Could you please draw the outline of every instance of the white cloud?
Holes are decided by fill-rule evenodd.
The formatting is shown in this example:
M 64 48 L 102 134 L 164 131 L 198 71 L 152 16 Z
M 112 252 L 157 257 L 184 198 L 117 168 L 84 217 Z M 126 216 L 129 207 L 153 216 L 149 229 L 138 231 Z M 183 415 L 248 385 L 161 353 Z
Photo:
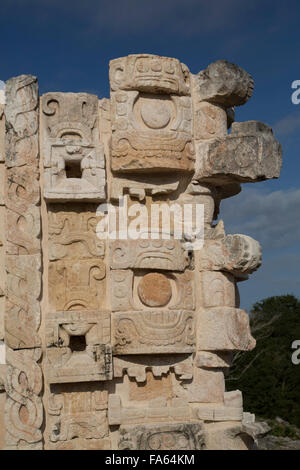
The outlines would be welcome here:
M 299 133 L 300 127 L 300 113 L 298 112 L 297 112 L 289 114 L 275 124 L 274 126 L 274 130 L 275 134 L 279 137 L 285 137 L 294 134 L 297 130 Z
M 281 190 L 270 192 L 261 188 L 254 188 L 245 187 L 240 195 L 222 202 L 221 207 L 221 217 L 224 221 L 226 231 L 232 233 L 243 233 L 251 236 L 259 241 L 265 250 L 279 249 L 291 247 L 299 244 L 300 238 L 300 226 L 299 222 L 300 206 L 300 189 L 295 189 Z
M 1 79 L 0 82 L 0 104 L 5 104 L 5 84 Z

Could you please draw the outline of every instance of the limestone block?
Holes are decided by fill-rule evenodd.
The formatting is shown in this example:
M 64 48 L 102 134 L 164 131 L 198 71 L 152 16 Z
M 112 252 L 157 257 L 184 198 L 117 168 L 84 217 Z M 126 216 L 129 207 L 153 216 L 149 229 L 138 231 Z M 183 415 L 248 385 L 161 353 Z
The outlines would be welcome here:
M 49 268 L 49 301 L 51 310 L 56 311 L 70 310 L 74 309 L 99 310 L 105 308 L 105 281 L 106 271 L 104 262 L 99 258 L 91 259 L 64 259 L 51 262 Z
M 194 417 L 201 420 L 209 422 L 209 421 L 216 422 L 237 421 L 241 422 L 243 415 L 243 408 L 230 407 L 219 405 L 205 404 L 201 404 L 194 408 Z
M 110 195 L 110 201 L 119 201 L 119 197 L 128 191 L 128 193 L 132 199 L 137 199 L 140 201 L 145 201 L 146 195 L 153 196 L 161 196 L 170 194 L 174 192 L 178 189 L 179 183 L 178 177 L 169 177 L 166 174 L 163 179 L 161 176 L 153 176 L 149 177 L 140 175 L 138 179 L 133 177 L 128 178 L 115 176 L 111 182 Z
M 6 139 L 6 163 L 7 167 L 19 167 L 25 165 L 36 167 L 38 166 L 39 147 L 38 140 L 39 115 L 38 110 L 39 105 L 38 90 L 38 83 L 36 77 L 29 75 L 22 75 L 17 77 L 9 79 L 6 83 L 5 91 L 6 97 L 5 115 L 7 128 Z
M 197 96 L 194 105 L 194 111 L 195 115 L 194 120 L 194 138 L 197 140 L 209 139 L 218 138 L 223 138 L 227 135 L 228 119 L 227 113 L 225 108 L 221 106 L 203 101 L 197 102 Z
M 195 308 L 194 281 L 192 271 L 187 271 L 173 274 L 157 272 L 141 272 L 137 273 L 130 270 L 115 270 L 111 272 L 111 305 L 113 311 L 122 311 L 158 308 L 162 308 L 170 310 L 182 309 L 191 310 Z
M 50 449 L 55 449 L 59 450 L 68 449 L 83 449 L 87 448 L 102 449 L 106 449 L 110 448 L 107 417 L 107 392 L 103 390 L 87 390 L 79 385 L 75 389 L 65 385 L 63 390 L 59 389 L 50 394 L 48 406 L 49 418 L 49 427 Z
M 2 364 L 1 362 L 0 367 L 0 393 L 3 392 L 5 392 L 6 380 L 7 368 L 6 364 Z
M 200 181 L 212 183 L 220 185 L 232 182 L 256 182 L 279 177 L 281 166 L 281 147 L 278 141 L 274 138 L 272 130 L 270 127 L 263 123 L 255 121 L 239 123 L 233 124 L 230 136 L 207 141 L 198 141 L 196 144 L 196 164 L 195 179 Z
M 229 351 L 217 351 L 213 352 L 209 351 L 198 351 L 195 358 L 195 363 L 196 367 L 202 368 L 228 368 L 231 366 L 232 358 L 232 353 Z
M 109 425 L 120 425 L 137 424 L 165 422 L 180 421 L 184 420 L 188 421 L 190 419 L 191 413 L 188 403 L 180 398 L 175 398 L 170 401 L 169 405 L 167 404 L 167 400 L 163 398 L 159 398 L 151 401 L 138 407 L 126 407 L 122 406 L 122 401 L 120 396 L 116 394 L 110 394 L 108 402 L 108 419 Z
M 49 260 L 74 259 L 83 259 L 88 258 L 103 257 L 105 253 L 105 242 L 97 237 L 96 232 L 96 227 L 99 219 L 95 214 L 95 208 L 91 206 L 90 210 L 84 209 L 82 205 L 78 204 L 74 207 L 66 209 L 58 204 L 52 206 L 49 215 Z
M 185 392 L 185 396 L 189 403 L 219 403 L 224 404 L 224 398 L 225 386 L 224 375 L 222 370 L 216 369 L 209 370 L 195 367 L 192 380 L 182 382 L 182 387 Z
M 235 408 L 242 408 L 243 406 L 243 401 L 242 392 L 238 390 L 234 390 L 236 391 L 225 392 L 224 396 L 224 400 L 225 406 Z
M 149 311 L 119 312 L 114 314 L 113 319 L 114 354 L 156 354 L 189 353 L 194 351 L 195 347 L 195 338 L 194 315 L 193 311 L 175 311 L 151 310 Z
M 85 311 L 73 310 L 71 311 L 55 312 L 48 315 L 46 323 L 46 343 L 47 347 L 70 347 L 70 338 L 73 336 L 85 336 L 86 344 L 87 345 L 105 344 L 110 343 L 111 336 L 110 311 Z
M 97 96 L 84 93 L 48 93 L 42 96 L 42 143 L 45 173 L 44 178 L 44 197 L 49 201 L 57 202 L 74 200 L 85 201 L 98 201 L 105 200 L 106 194 L 106 181 L 104 149 L 99 137 L 98 116 L 98 100 Z
M 111 61 L 110 66 L 112 137 L 112 151 L 111 162 L 112 170 L 118 172 L 151 172 L 174 169 L 188 171 L 193 170 L 195 157 L 192 136 L 192 102 L 189 91 L 189 72 L 177 60 L 147 55 L 133 55 L 126 58 L 122 58 Z M 130 75 L 125 74 L 130 70 Z
M 8 348 L 6 357 L 7 363 L 6 388 L 7 397 L 5 407 L 6 439 L 6 449 L 10 450 L 37 450 L 42 449 L 42 437 L 41 428 L 43 421 L 43 412 L 42 401 L 40 395 L 42 388 L 42 374 L 40 366 L 37 363 L 41 356 L 41 348 L 15 351 Z
M 256 343 L 254 339 L 251 335 L 249 323 L 249 318 L 247 314 L 244 310 L 227 307 L 214 307 L 216 308 L 204 309 L 199 309 L 199 324 L 197 332 L 197 346 L 199 350 L 215 351 L 218 350 L 227 351 L 241 350 L 245 351 L 254 349 Z
M 110 241 L 110 265 L 112 269 L 126 269 L 131 268 L 142 269 L 179 271 L 183 271 L 188 264 L 188 257 L 187 253 L 184 249 L 180 240 L 172 239 L 168 240 L 160 239 L 150 239 L 150 235 L 149 238 L 137 240 L 120 240 Z
M 200 450 L 204 448 L 205 444 L 203 430 L 203 426 L 201 422 L 183 422 L 181 423 L 168 423 L 156 425 L 152 424 L 136 426 L 121 426 L 120 431 L 120 438 L 118 446 L 120 450 L 154 450 L 158 451 L 163 450 Z
M 188 68 L 177 59 L 148 54 L 134 54 L 126 57 L 118 58 L 110 61 L 110 83 L 112 91 L 123 90 L 136 90 L 144 92 L 156 93 L 179 94 L 186 95 L 190 94 L 189 73 Z
M 5 109 L 5 105 L 1 104 L 0 105 L 0 163 L 1 163 L 5 161 L 5 115 L 4 111 Z
M 252 447 L 253 440 L 243 429 L 242 423 L 227 421 L 229 422 L 215 423 L 208 423 L 204 424 L 206 446 L 208 450 L 247 450 Z
M 203 307 L 217 307 L 221 306 L 236 307 L 236 287 L 235 283 L 234 276 L 228 273 L 218 272 L 217 271 L 213 272 L 205 271 L 207 272 L 201 272 L 201 281 L 202 289 Z
M 254 84 L 252 77 L 243 69 L 232 63 L 223 60 L 219 60 L 209 65 L 209 66 L 204 70 L 193 76 L 193 90 L 196 101 L 206 101 L 224 106 L 226 108 L 243 105 L 249 100 L 252 95 Z
M 252 273 L 258 269 L 261 265 L 261 246 L 255 239 L 245 235 L 236 234 L 232 235 L 228 235 L 222 240 L 206 240 L 203 248 L 195 253 L 197 267 L 201 271 L 228 271 L 238 278 Z
M 5 341 L 7 345 L 13 349 L 31 348 L 40 346 L 41 342 L 37 332 L 40 325 L 40 309 L 39 300 L 41 292 L 41 262 L 40 255 L 30 255 L 26 256 L 6 256 L 7 285 L 6 300 L 5 325 Z
M 112 362 L 110 342 L 110 316 L 109 312 L 92 311 L 75 311 L 66 312 L 57 312 L 50 315 L 46 325 L 47 363 L 47 374 L 49 383 L 60 383 L 83 382 L 103 380 L 110 380 L 112 377 Z
M 141 355 L 137 356 L 120 356 L 122 357 L 115 356 L 113 361 L 114 373 L 114 377 L 123 377 L 126 371 L 129 377 L 135 379 L 137 383 L 146 382 L 146 371 L 151 371 L 155 378 L 160 378 L 164 375 L 167 375 L 170 371 L 174 372 L 178 380 L 190 380 L 193 376 L 193 363 L 191 355 L 178 355 L 146 356 Z

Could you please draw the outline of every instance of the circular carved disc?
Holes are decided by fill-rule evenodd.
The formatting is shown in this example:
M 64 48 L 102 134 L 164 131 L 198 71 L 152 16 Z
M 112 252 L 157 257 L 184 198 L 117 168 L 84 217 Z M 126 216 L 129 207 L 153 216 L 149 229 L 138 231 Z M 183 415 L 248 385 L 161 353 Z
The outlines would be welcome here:
M 159 273 L 149 273 L 143 277 L 138 286 L 138 292 L 141 302 L 150 307 L 161 307 L 165 305 L 170 301 L 172 293 L 171 285 L 169 279 L 165 276 Z
M 163 128 L 169 124 L 171 117 L 171 112 L 169 104 L 163 100 L 155 99 L 157 100 L 146 101 L 142 103 L 141 110 L 141 115 L 144 122 L 147 126 L 153 129 L 158 129 Z

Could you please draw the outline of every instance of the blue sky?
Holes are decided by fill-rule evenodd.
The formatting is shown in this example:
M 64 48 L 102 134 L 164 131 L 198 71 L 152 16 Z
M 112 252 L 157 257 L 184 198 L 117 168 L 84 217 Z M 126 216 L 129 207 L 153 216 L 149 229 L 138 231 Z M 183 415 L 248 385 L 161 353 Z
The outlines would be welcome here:
M 300 201 L 299 175 L 300 169 L 300 107 L 291 103 L 291 85 L 294 80 L 300 80 L 300 2 L 295 0 L 278 1 L 274 0 L 98 0 L 1 0 L 0 9 L 1 62 L 0 79 L 4 80 L 23 73 L 38 75 L 41 93 L 49 91 L 84 91 L 97 94 L 101 97 L 109 95 L 108 74 L 108 63 L 110 59 L 133 53 L 146 52 L 180 58 L 194 74 L 217 59 L 225 59 L 238 64 L 251 73 L 255 81 L 254 96 L 245 106 L 237 109 L 236 120 L 261 120 L 271 125 L 283 147 L 283 166 L 281 179 L 269 182 L 243 185 L 244 189 L 240 195 L 222 203 L 221 211 L 227 233 L 247 233 L 262 242 L 264 266 L 246 282 L 240 284 L 242 306 L 248 308 L 256 301 L 268 296 L 292 293 L 300 297 L 300 227 L 299 223 Z

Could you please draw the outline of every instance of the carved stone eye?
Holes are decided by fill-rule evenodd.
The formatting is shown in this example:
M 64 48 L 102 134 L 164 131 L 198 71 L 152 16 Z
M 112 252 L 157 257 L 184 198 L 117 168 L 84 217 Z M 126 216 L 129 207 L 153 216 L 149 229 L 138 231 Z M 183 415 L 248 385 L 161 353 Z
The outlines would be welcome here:
M 171 118 L 171 112 L 170 105 L 168 101 L 157 99 L 150 100 L 144 101 L 141 107 L 141 116 L 145 124 L 149 127 L 153 129 L 158 129 L 166 127 L 169 123 Z
M 138 294 L 141 302 L 150 307 L 162 307 L 166 305 L 170 300 L 172 295 L 172 289 L 170 281 L 167 277 L 160 273 L 150 273 L 145 275 L 138 285 Z

